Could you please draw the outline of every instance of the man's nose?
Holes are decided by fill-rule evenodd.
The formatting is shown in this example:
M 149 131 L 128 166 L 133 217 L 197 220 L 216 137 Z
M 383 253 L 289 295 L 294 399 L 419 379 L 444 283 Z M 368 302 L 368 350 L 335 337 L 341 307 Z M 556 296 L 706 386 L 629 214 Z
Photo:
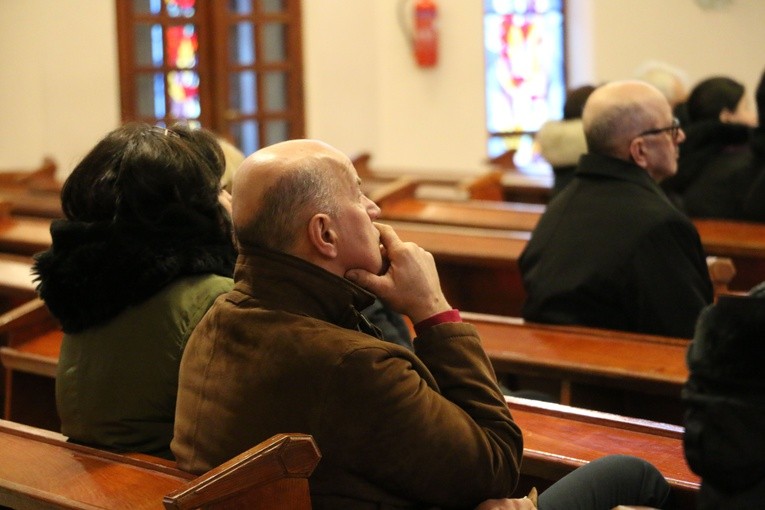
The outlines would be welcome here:
M 374 220 L 378 218 L 381 212 L 380 207 L 373 201 L 366 197 L 364 198 L 368 201 L 367 207 L 367 211 L 370 218 Z

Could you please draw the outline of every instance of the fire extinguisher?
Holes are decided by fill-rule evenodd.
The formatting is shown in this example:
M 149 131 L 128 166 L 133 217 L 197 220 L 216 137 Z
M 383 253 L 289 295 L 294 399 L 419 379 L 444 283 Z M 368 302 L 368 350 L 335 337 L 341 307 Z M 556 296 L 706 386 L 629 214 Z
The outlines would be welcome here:
M 433 67 L 437 64 L 438 54 L 437 7 L 434 0 L 418 0 L 414 6 L 414 21 L 413 48 L 416 61 L 418 66 L 426 68 Z

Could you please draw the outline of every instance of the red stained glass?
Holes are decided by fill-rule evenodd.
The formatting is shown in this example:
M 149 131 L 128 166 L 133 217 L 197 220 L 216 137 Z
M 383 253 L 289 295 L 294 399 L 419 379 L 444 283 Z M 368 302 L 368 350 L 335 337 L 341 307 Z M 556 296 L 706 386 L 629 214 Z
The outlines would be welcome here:
M 194 24 L 180 25 L 170 26 L 166 29 L 168 65 L 184 69 L 189 69 L 194 67 L 197 62 L 197 55 L 198 43 L 196 30 Z

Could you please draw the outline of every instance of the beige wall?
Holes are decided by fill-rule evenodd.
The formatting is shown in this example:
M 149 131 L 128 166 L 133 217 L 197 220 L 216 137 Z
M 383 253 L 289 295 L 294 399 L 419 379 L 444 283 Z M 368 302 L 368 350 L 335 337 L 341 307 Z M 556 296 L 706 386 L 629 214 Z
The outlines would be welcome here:
M 444 172 L 476 172 L 485 157 L 481 0 L 440 0 L 441 62 L 435 70 L 416 69 L 396 20 L 397 0 L 304 0 L 305 87 L 308 136 L 327 140 L 348 153 L 369 149 L 374 155 L 373 163 L 386 167 L 403 167 Z M 0 168 L 34 166 L 46 153 L 55 157 L 65 173 L 103 134 L 120 123 L 113 0 L 0 0 Z M 765 16 L 765 3 L 761 0 L 734 0 L 722 11 L 702 11 L 693 0 L 568 0 L 570 84 L 628 77 L 646 59 L 662 59 L 685 69 L 692 81 L 716 73 L 728 74 L 754 87 L 765 64 L 757 49 L 765 47 L 765 34 L 760 25 Z

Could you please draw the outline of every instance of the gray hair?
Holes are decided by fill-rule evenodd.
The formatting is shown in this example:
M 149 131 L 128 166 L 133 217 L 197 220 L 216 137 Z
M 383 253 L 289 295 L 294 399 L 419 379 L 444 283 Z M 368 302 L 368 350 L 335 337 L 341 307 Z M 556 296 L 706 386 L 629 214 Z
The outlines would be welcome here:
M 592 118 L 584 125 L 584 129 L 587 146 L 589 152 L 620 158 L 628 151 L 630 140 L 638 134 L 639 130 L 651 123 L 652 115 L 645 105 L 634 101 L 621 104 L 616 104 L 602 110 L 599 115 Z
M 260 209 L 246 225 L 235 225 L 235 231 L 238 241 L 248 245 L 259 246 L 278 251 L 287 252 L 294 246 L 310 218 L 317 213 L 326 213 L 333 217 L 337 214 L 337 205 L 335 199 L 335 190 L 337 179 L 331 170 L 304 167 L 287 172 L 277 178 L 272 186 L 264 192 Z

